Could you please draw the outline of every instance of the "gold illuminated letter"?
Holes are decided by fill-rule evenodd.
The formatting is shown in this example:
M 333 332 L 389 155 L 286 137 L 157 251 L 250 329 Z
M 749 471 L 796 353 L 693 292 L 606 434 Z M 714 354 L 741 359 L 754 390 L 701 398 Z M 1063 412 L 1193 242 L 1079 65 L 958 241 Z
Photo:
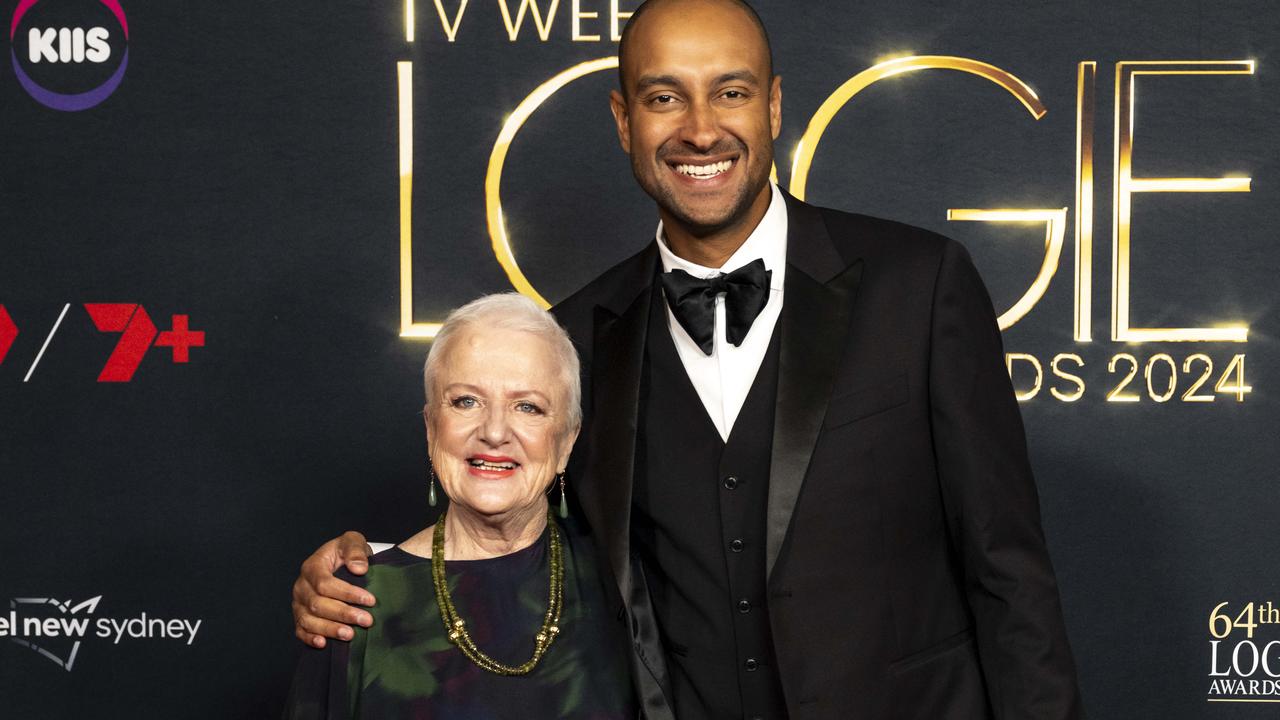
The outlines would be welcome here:
M 611 39 L 615 42 L 621 41 L 621 21 L 629 19 L 633 15 L 633 11 L 620 11 L 619 6 L 619 0 L 611 0 L 610 13 Z
M 1132 195 L 1139 192 L 1249 192 L 1251 179 L 1247 177 L 1197 178 L 1133 178 L 1132 166 L 1137 77 L 1141 75 L 1209 75 L 1254 74 L 1254 61 L 1146 61 L 1142 62 L 1119 62 L 1116 66 L 1115 114 L 1113 258 L 1112 318 L 1112 340 L 1128 342 L 1157 341 L 1215 341 L 1246 342 L 1248 325 L 1236 324 L 1211 328 L 1135 328 L 1130 326 L 1130 254 Z
M 1061 392 L 1055 387 L 1050 387 L 1050 393 L 1057 399 L 1064 402 L 1076 402 L 1085 394 L 1085 381 L 1079 376 L 1071 373 L 1059 367 L 1061 362 L 1069 360 L 1076 364 L 1077 369 L 1084 367 L 1084 361 L 1082 357 L 1074 353 L 1062 353 L 1055 356 L 1051 362 L 1051 370 L 1054 375 L 1067 380 L 1075 385 L 1075 389 L 1069 392 Z
M 827 98 L 812 118 L 794 153 L 790 190 L 795 197 L 804 200 L 807 188 L 807 177 L 821 137 L 836 114 L 859 93 L 880 80 L 910 72 L 928 69 L 947 69 L 970 73 L 988 80 L 1003 88 L 1019 100 L 1035 119 L 1040 119 L 1047 112 L 1035 92 L 1025 83 L 1010 73 L 992 65 L 967 58 L 947 56 L 909 56 L 880 62 L 849 79 Z M 999 318 L 1001 329 L 1007 329 L 1027 313 L 1043 295 L 1058 265 L 1065 225 L 1065 209 L 1009 209 L 997 210 L 951 209 L 948 213 L 948 220 L 972 220 L 992 222 L 1046 222 L 1046 254 L 1038 277 L 1019 301 Z
M 500 194 L 501 175 L 510 146 L 520 128 L 537 109 L 556 92 L 573 81 L 594 72 L 617 68 L 617 57 L 607 57 L 571 66 L 538 87 L 516 107 L 504 124 L 493 147 L 486 173 L 485 190 L 487 223 L 495 256 L 515 289 L 533 299 L 545 308 L 550 304 L 533 287 L 518 265 L 505 229 Z M 399 109 L 400 224 L 400 273 L 401 337 L 434 338 L 442 323 L 415 323 L 413 319 L 412 186 L 413 167 L 412 62 L 398 62 Z
M 1074 320 L 1074 337 L 1077 342 L 1090 342 L 1092 313 L 1092 275 L 1094 206 L 1094 127 L 1096 99 L 1096 61 L 1085 61 L 1078 64 L 1076 142 L 1076 178 Z
M 880 80 L 904 73 L 927 69 L 948 69 L 970 73 L 989 80 L 1005 89 L 1017 98 L 1038 121 L 1047 111 L 1033 90 L 1018 78 L 1000 68 L 972 59 L 948 56 L 909 56 L 879 63 L 859 73 L 840 86 L 820 107 L 811 120 L 795 150 L 789 191 L 798 199 L 805 199 L 808 174 L 821 137 L 838 111 L 860 92 Z
M 573 81 L 592 73 L 619 67 L 617 57 L 611 56 L 578 64 L 566 69 L 538 87 L 518 105 L 508 118 L 501 130 L 492 150 L 486 173 L 485 190 L 487 224 L 495 255 L 515 289 L 536 301 L 545 308 L 551 306 L 531 284 L 518 265 L 506 231 L 500 196 L 501 175 L 509 148 L 520 128 L 537 109 L 555 93 Z
M 573 0 L 571 16 L 572 18 L 572 40 L 576 42 L 598 41 L 601 39 L 599 35 L 589 34 L 583 34 L 581 30 L 581 20 L 586 19 L 594 19 L 599 17 L 599 12 L 585 12 L 581 10 L 581 0 Z
M 1066 208 L 1054 209 L 1006 209 L 994 210 L 972 209 L 948 209 L 947 220 L 954 221 L 1041 223 L 1045 225 L 1045 252 L 1041 267 L 1036 277 L 1028 289 L 1018 301 L 998 318 L 1000 330 L 1006 330 L 1026 315 L 1043 296 L 1058 267 L 1065 232 Z
M 544 20 L 540 7 L 535 0 L 520 0 L 521 3 L 517 11 L 515 21 L 512 20 L 507 0 L 499 0 L 499 5 L 511 42 L 516 42 L 526 14 L 531 9 L 538 35 L 543 43 L 548 40 L 555 14 L 558 8 L 559 0 L 552 0 Z
M 441 323 L 414 323 L 413 317 L 412 202 L 413 160 L 413 63 L 408 61 L 399 61 L 397 65 L 399 128 L 398 126 L 400 246 L 400 337 L 433 338 L 441 327 Z
M 468 4 L 469 0 L 462 0 L 451 24 L 449 20 L 441 0 L 434 0 L 435 6 L 448 40 L 448 42 L 455 42 L 460 23 Z
M 1023 353 L 1006 353 L 1006 365 L 1012 384 L 1013 380 L 1015 360 L 1029 363 L 1034 370 L 1035 378 L 1033 386 L 1029 391 L 1020 392 L 1014 387 L 1015 398 L 1021 403 L 1032 399 L 1037 395 L 1041 388 L 1043 380 L 1043 369 L 1041 364 L 1035 356 Z

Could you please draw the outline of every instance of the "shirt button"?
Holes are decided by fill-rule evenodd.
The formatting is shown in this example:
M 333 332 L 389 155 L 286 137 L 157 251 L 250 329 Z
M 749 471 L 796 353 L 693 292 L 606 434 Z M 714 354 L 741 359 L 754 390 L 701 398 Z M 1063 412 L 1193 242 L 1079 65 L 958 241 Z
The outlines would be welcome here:
M 733 490 L 737 488 L 739 484 L 739 479 L 734 476 L 727 476 L 723 482 L 724 487 L 728 490 Z
M 739 612 L 744 614 L 749 613 L 752 608 L 750 601 L 746 599 L 742 599 L 738 601 L 737 606 Z
M 754 671 L 759 667 L 758 661 L 754 658 L 747 658 L 744 664 L 745 669 L 750 672 L 750 671 Z
M 744 547 L 744 543 L 742 539 L 733 539 L 729 544 L 730 549 L 735 553 L 742 552 Z

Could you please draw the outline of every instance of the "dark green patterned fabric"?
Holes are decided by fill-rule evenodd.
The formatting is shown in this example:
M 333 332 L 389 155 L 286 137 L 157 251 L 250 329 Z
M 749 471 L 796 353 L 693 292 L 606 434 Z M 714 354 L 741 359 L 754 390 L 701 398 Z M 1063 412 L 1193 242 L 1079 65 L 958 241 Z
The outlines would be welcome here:
M 611 720 L 637 717 L 626 667 L 623 625 L 604 606 L 591 547 L 568 529 L 563 534 L 565 565 L 564 605 L 559 636 L 535 669 L 527 676 L 503 677 L 481 670 L 447 640 L 432 584 L 430 560 L 393 548 L 373 556 L 367 576 L 343 578 L 369 589 L 378 600 L 371 629 L 359 629 L 351 643 L 330 641 L 324 650 L 304 649 L 285 716 L 291 719 L 380 718 L 493 720 L 547 718 L 582 720 Z M 532 656 L 535 635 L 547 607 L 549 538 L 546 532 L 538 543 L 516 553 L 486 560 L 448 562 L 446 569 L 451 596 L 477 645 L 493 659 L 515 666 Z

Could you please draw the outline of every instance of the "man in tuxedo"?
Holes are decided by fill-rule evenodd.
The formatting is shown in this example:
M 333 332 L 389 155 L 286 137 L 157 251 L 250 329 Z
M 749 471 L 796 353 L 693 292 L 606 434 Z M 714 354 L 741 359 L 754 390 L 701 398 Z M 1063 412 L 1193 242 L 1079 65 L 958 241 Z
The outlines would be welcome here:
M 620 89 L 610 96 L 619 138 L 641 187 L 657 202 L 660 220 L 655 241 L 553 309 L 578 346 L 584 369 L 584 426 L 570 466 L 580 505 L 612 576 L 609 592 L 632 638 L 634 679 L 648 718 L 1077 718 L 1082 711 L 1019 417 L 990 300 L 965 250 L 950 240 L 911 226 L 814 207 L 790 197 L 768 180 L 781 119 L 781 79 L 773 74 L 767 35 L 755 12 L 738 0 L 649 0 L 631 16 L 620 49 Z M 308 558 L 293 594 L 298 637 L 313 644 L 350 635 L 345 623 L 368 619 L 348 602 L 370 604 L 366 593 L 331 578 L 342 563 L 362 571 L 364 538 L 349 532 Z

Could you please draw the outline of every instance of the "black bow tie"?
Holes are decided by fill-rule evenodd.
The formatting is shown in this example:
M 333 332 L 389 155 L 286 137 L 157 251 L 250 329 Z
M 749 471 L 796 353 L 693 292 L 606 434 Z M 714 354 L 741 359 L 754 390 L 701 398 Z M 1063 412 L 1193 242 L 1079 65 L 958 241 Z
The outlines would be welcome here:
M 715 296 L 723 293 L 726 297 L 726 339 L 735 346 L 740 346 L 754 321 L 767 304 L 772 272 L 765 269 L 764 260 L 758 259 L 732 272 L 707 279 L 697 278 L 682 270 L 677 269 L 662 274 L 661 279 L 667 302 L 678 322 L 706 355 L 712 355 L 714 345 Z

